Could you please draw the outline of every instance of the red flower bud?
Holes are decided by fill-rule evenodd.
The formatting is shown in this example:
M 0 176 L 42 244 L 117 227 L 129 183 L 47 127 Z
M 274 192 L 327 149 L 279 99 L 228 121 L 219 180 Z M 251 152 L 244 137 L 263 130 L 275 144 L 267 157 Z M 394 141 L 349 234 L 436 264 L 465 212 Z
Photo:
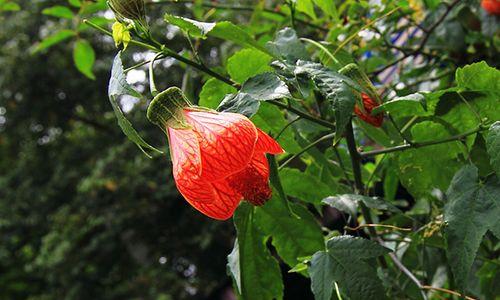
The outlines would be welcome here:
M 500 15 L 500 0 L 482 0 L 481 3 L 482 8 L 490 14 L 492 15 L 496 15 L 496 16 Z
M 361 119 L 366 122 L 376 127 L 380 127 L 382 125 L 383 121 L 383 114 L 381 113 L 372 116 L 371 113 L 374 108 L 379 106 L 378 104 L 367 95 L 363 93 L 362 92 L 363 110 L 359 108 L 359 107 L 356 103 L 354 110 L 355 114 Z
M 246 117 L 240 114 L 211 111 L 198 107 L 189 106 L 178 88 L 171 88 L 155 97 L 148 109 L 148 118 L 165 130 L 169 139 L 171 157 L 173 165 L 173 175 L 177 188 L 187 201 L 195 208 L 204 214 L 212 218 L 222 220 L 230 218 L 241 200 L 246 200 L 255 205 L 263 205 L 271 196 L 271 190 L 269 186 L 269 168 L 265 153 L 278 154 L 284 151 L 277 142 L 258 128 Z M 172 105 L 172 101 L 178 104 Z

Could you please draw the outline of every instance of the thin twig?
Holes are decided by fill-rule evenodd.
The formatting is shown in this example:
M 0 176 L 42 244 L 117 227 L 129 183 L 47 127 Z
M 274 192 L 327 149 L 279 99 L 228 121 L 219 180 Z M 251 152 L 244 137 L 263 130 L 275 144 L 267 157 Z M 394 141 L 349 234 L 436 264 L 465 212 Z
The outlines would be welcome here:
M 478 128 L 468 131 L 464 133 L 445 138 L 438 140 L 433 141 L 416 143 L 417 142 L 412 142 L 412 144 L 408 144 L 400 145 L 393 147 L 376 150 L 363 152 L 359 153 L 360 156 L 364 158 L 365 157 L 373 156 L 388 153 L 407 150 L 410 149 L 414 149 L 434 145 L 461 140 L 468 136 L 479 132 L 488 129 L 480 125 Z
M 409 228 L 403 228 L 391 225 L 381 224 L 362 224 L 355 227 L 353 227 L 345 226 L 344 228 L 352 231 L 356 231 L 363 228 L 368 227 L 380 227 L 389 228 L 402 231 L 410 231 L 413 229 Z
M 467 296 L 463 295 L 459 293 L 458 292 L 443 288 L 428 286 L 429 285 L 425 285 L 421 287 L 421 289 L 432 290 L 438 291 L 450 294 L 461 297 L 463 297 L 468 300 L 477 300 L 477 299 Z
M 327 128 L 334 129 L 336 128 L 334 123 L 329 122 L 316 117 L 297 109 L 290 106 L 286 104 L 276 100 L 269 100 L 267 102 L 279 107 L 284 108 L 293 113 L 303 118 L 323 126 Z
M 316 140 L 305 147 L 300 151 L 292 156 L 279 166 L 278 170 L 280 170 L 284 168 L 285 166 L 298 157 L 299 157 L 304 153 L 321 142 L 325 140 L 333 138 L 335 135 L 335 133 L 330 133 Z

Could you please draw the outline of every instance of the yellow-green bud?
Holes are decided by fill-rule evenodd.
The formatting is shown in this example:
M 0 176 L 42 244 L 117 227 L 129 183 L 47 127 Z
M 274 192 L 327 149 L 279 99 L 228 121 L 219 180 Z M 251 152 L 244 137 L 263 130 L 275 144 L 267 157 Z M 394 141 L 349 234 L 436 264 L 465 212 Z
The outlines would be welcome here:
M 147 113 L 147 117 L 149 121 L 157 125 L 163 130 L 167 128 L 184 129 L 189 127 L 185 120 L 183 109 L 192 105 L 180 89 L 176 87 L 171 87 L 155 96 L 148 108 Z

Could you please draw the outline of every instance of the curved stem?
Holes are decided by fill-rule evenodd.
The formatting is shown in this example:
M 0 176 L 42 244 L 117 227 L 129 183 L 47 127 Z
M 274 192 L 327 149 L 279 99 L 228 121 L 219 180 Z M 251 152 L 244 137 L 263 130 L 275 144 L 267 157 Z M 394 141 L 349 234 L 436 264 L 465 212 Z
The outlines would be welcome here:
M 334 123 L 329 122 L 316 117 L 297 109 L 290 106 L 284 103 L 280 102 L 276 100 L 270 100 L 266 102 L 268 102 L 274 105 L 285 109 L 303 118 L 323 126 L 327 128 L 334 129 L 336 128 Z
M 333 138 L 335 135 L 335 133 L 330 133 L 318 139 L 305 147 L 299 152 L 295 154 L 288 159 L 282 164 L 280 165 L 278 169 L 280 170 L 286 166 L 288 164 L 295 159 L 300 156 L 307 151 L 321 142 L 325 140 Z

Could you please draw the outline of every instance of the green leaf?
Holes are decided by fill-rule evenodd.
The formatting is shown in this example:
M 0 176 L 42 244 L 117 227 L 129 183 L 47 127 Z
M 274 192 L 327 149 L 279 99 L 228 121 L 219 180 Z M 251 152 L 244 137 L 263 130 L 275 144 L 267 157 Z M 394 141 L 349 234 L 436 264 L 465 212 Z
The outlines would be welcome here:
M 211 78 L 205 82 L 199 95 L 199 100 L 198 105 L 206 107 L 216 109 L 224 97 L 228 94 L 235 93 L 237 89 L 215 78 Z
M 314 254 L 309 268 L 312 290 L 317 300 L 320 299 L 330 300 L 332 294 L 334 281 L 337 282 L 341 290 L 345 292 L 351 300 L 378 299 L 386 299 L 383 286 L 374 268 L 363 260 L 378 257 L 391 251 L 370 240 L 348 236 L 341 236 L 333 238 L 327 242 L 327 251 L 320 251 Z
M 323 12 L 335 20 L 338 20 L 338 14 L 336 6 L 334 0 L 314 0 L 314 3 L 323 10 Z
M 164 153 L 145 142 L 133 127 L 131 123 L 126 119 L 117 101 L 119 96 L 124 95 L 129 95 L 138 98 L 142 98 L 142 96 L 129 85 L 126 80 L 126 75 L 124 72 L 121 56 L 121 51 L 115 57 L 112 68 L 108 89 L 108 96 L 119 125 L 125 135 L 133 142 L 149 157 L 151 157 L 145 151 L 144 149 L 148 149 L 160 153 Z
M 496 174 L 500 177 L 500 122 L 498 121 L 490 126 L 487 138 L 486 139 L 486 145 L 488 154 L 490 158 L 490 162 Z
M 396 213 L 401 213 L 401 210 L 400 210 L 392 204 L 380 198 L 376 197 L 370 197 L 361 195 L 353 194 L 344 194 L 340 195 L 332 196 L 326 198 L 322 200 L 322 202 L 349 214 L 355 217 L 356 213 L 358 204 L 361 200 L 367 207 L 374 209 L 385 210 L 390 211 Z
M 167 14 L 165 16 L 165 20 L 171 24 L 175 25 L 182 29 L 187 31 L 190 35 L 201 38 L 205 38 L 207 36 L 211 36 L 233 42 L 244 47 L 249 47 L 254 48 L 265 53 L 270 54 L 268 50 L 257 42 L 247 31 L 228 21 L 225 21 L 214 23 L 201 22 L 178 16 Z
M 316 177 L 299 171 L 298 169 L 285 168 L 280 171 L 280 176 L 283 187 L 286 193 L 289 195 L 310 203 L 317 204 L 332 193 L 332 187 L 322 182 Z
M 267 238 L 259 231 L 255 220 L 254 209 L 249 203 L 242 202 L 235 212 L 233 219 L 236 227 L 238 238 L 238 244 L 230 255 L 228 267 L 233 278 L 239 288 L 239 293 L 245 300 L 278 299 L 283 299 L 283 286 L 280 269 L 278 263 L 270 254 L 266 246 Z
M 400 180 L 403 186 L 415 197 L 428 197 L 436 187 L 444 192 L 455 172 L 461 167 L 457 157 L 461 150 L 459 142 L 450 142 L 447 143 L 424 147 L 416 149 L 411 149 L 398 153 L 398 160 Z M 413 138 L 416 142 L 430 141 L 442 138 L 449 137 L 450 135 L 443 125 L 429 121 L 424 121 L 413 126 L 411 130 Z
M 390 252 L 390 250 L 371 240 L 355 237 L 345 235 L 332 238 L 331 240 L 327 241 L 327 248 L 330 254 L 341 257 L 342 256 L 346 257 L 350 256 L 355 257 L 358 259 L 362 259 L 375 258 L 381 256 Z
M 496 177 L 492 178 L 485 183 L 479 181 L 477 168 L 472 165 L 466 165 L 459 170 L 452 179 L 450 186 L 447 192 L 447 202 L 444 208 L 445 236 L 447 243 L 447 255 L 456 283 L 462 290 L 466 289 L 467 278 L 482 239 L 487 230 L 494 230 L 498 223 L 498 217 L 500 214 L 500 183 Z
M 275 41 L 268 42 L 266 46 L 276 57 L 280 57 L 288 61 L 295 62 L 300 59 L 305 60 L 309 59 L 309 56 L 306 50 L 304 45 L 299 40 L 296 33 L 293 29 L 289 28 L 284 28 L 278 32 L 274 40 Z
M 88 41 L 83 39 L 78 39 L 75 43 L 73 51 L 73 57 L 74 63 L 78 70 L 83 74 L 90 79 L 95 80 L 95 76 L 92 71 L 93 66 L 95 61 L 95 53 L 92 47 Z
M 217 108 L 218 111 L 227 112 L 232 112 L 242 114 L 248 117 L 252 117 L 259 110 L 260 102 L 247 93 L 240 93 L 236 94 L 230 94 L 225 97 L 222 101 Z
M 385 111 L 398 117 L 405 116 L 423 116 L 428 114 L 426 106 L 425 96 L 419 93 L 417 93 L 395 98 L 392 100 L 384 103 L 378 107 L 374 108 L 372 112 L 374 115 Z
M 494 68 L 489 66 L 486 62 L 482 61 L 480 62 L 465 66 L 462 68 L 458 68 L 455 75 L 457 84 L 460 88 L 468 90 L 477 91 L 481 91 L 492 92 L 500 95 L 500 71 Z
M 266 154 L 266 158 L 268 162 L 269 168 L 269 181 L 271 185 L 274 188 L 273 193 L 275 196 L 277 191 L 277 198 L 279 198 L 282 207 L 286 209 L 286 215 L 293 216 L 297 217 L 291 209 L 290 204 L 283 188 L 279 174 L 278 166 L 277 161 L 274 155 L 270 154 Z
M 294 71 L 295 75 L 304 75 L 310 78 L 315 84 L 318 89 L 331 104 L 331 106 L 334 112 L 336 123 L 336 140 L 340 139 L 348 122 L 350 122 L 356 100 L 360 96 L 354 90 L 362 90 L 356 83 L 344 75 L 328 69 L 319 64 L 311 62 L 300 62 L 296 67 Z
M 34 46 L 31 51 L 32 54 L 39 52 L 59 43 L 69 38 L 76 36 L 76 32 L 72 31 L 74 30 L 69 30 L 65 29 L 57 32 L 45 38 L 39 43 Z
M 299 257 L 309 256 L 313 254 L 324 247 L 323 235 L 320 227 L 310 212 L 302 205 L 290 203 L 291 208 L 296 216 L 290 214 L 288 210 L 277 197 L 277 194 L 263 206 L 256 209 L 255 218 L 258 225 L 263 231 L 272 236 L 272 242 L 280 257 L 291 267 L 295 266 L 299 261 Z
M 313 1 L 311 0 L 296 0 L 296 10 L 302 12 L 306 14 L 313 19 L 316 19 L 317 17 L 315 13 Z
M 317 251 L 313 256 L 311 260 L 311 264 L 308 271 L 311 279 L 311 289 L 313 293 L 316 300 L 332 300 L 333 285 L 336 278 L 336 275 L 333 270 L 335 269 L 335 262 L 332 256 L 331 256 L 325 251 Z
M 271 134 L 275 137 L 283 130 L 288 123 L 282 111 L 278 108 L 270 103 L 262 102 L 258 111 L 251 119 L 254 124 L 266 133 Z M 291 126 L 290 126 L 281 133 L 277 140 L 284 150 L 288 153 L 295 153 L 300 151 L 301 149 L 295 138 L 295 134 Z
M 231 78 L 238 83 L 242 83 L 249 78 L 255 75 L 273 70 L 269 65 L 272 59 L 269 55 L 257 50 L 249 48 L 250 49 L 243 49 L 237 52 L 228 59 L 227 66 L 227 70 Z
M 17 3 L 13 2 L 4 2 L 0 3 L 0 12 L 5 11 L 18 11 L 22 8 Z
M 264 73 L 255 76 L 247 80 L 243 85 L 239 93 L 228 95 L 224 98 L 217 109 L 220 111 L 240 113 L 249 117 L 253 116 L 258 110 L 260 106 L 260 101 L 272 100 L 290 96 L 287 86 L 278 76 L 272 73 Z
M 80 0 L 68 0 L 68 2 L 71 6 L 78 7 L 78 8 L 81 7 L 81 3 Z
M 56 17 L 61 18 L 71 19 L 75 16 L 71 9 L 65 6 L 57 5 L 42 10 L 42 14 Z
M 276 74 L 272 73 L 262 73 L 264 74 L 259 74 L 250 78 L 242 84 L 241 92 L 249 94 L 254 98 L 263 101 L 291 97 L 290 93 L 287 86 Z

